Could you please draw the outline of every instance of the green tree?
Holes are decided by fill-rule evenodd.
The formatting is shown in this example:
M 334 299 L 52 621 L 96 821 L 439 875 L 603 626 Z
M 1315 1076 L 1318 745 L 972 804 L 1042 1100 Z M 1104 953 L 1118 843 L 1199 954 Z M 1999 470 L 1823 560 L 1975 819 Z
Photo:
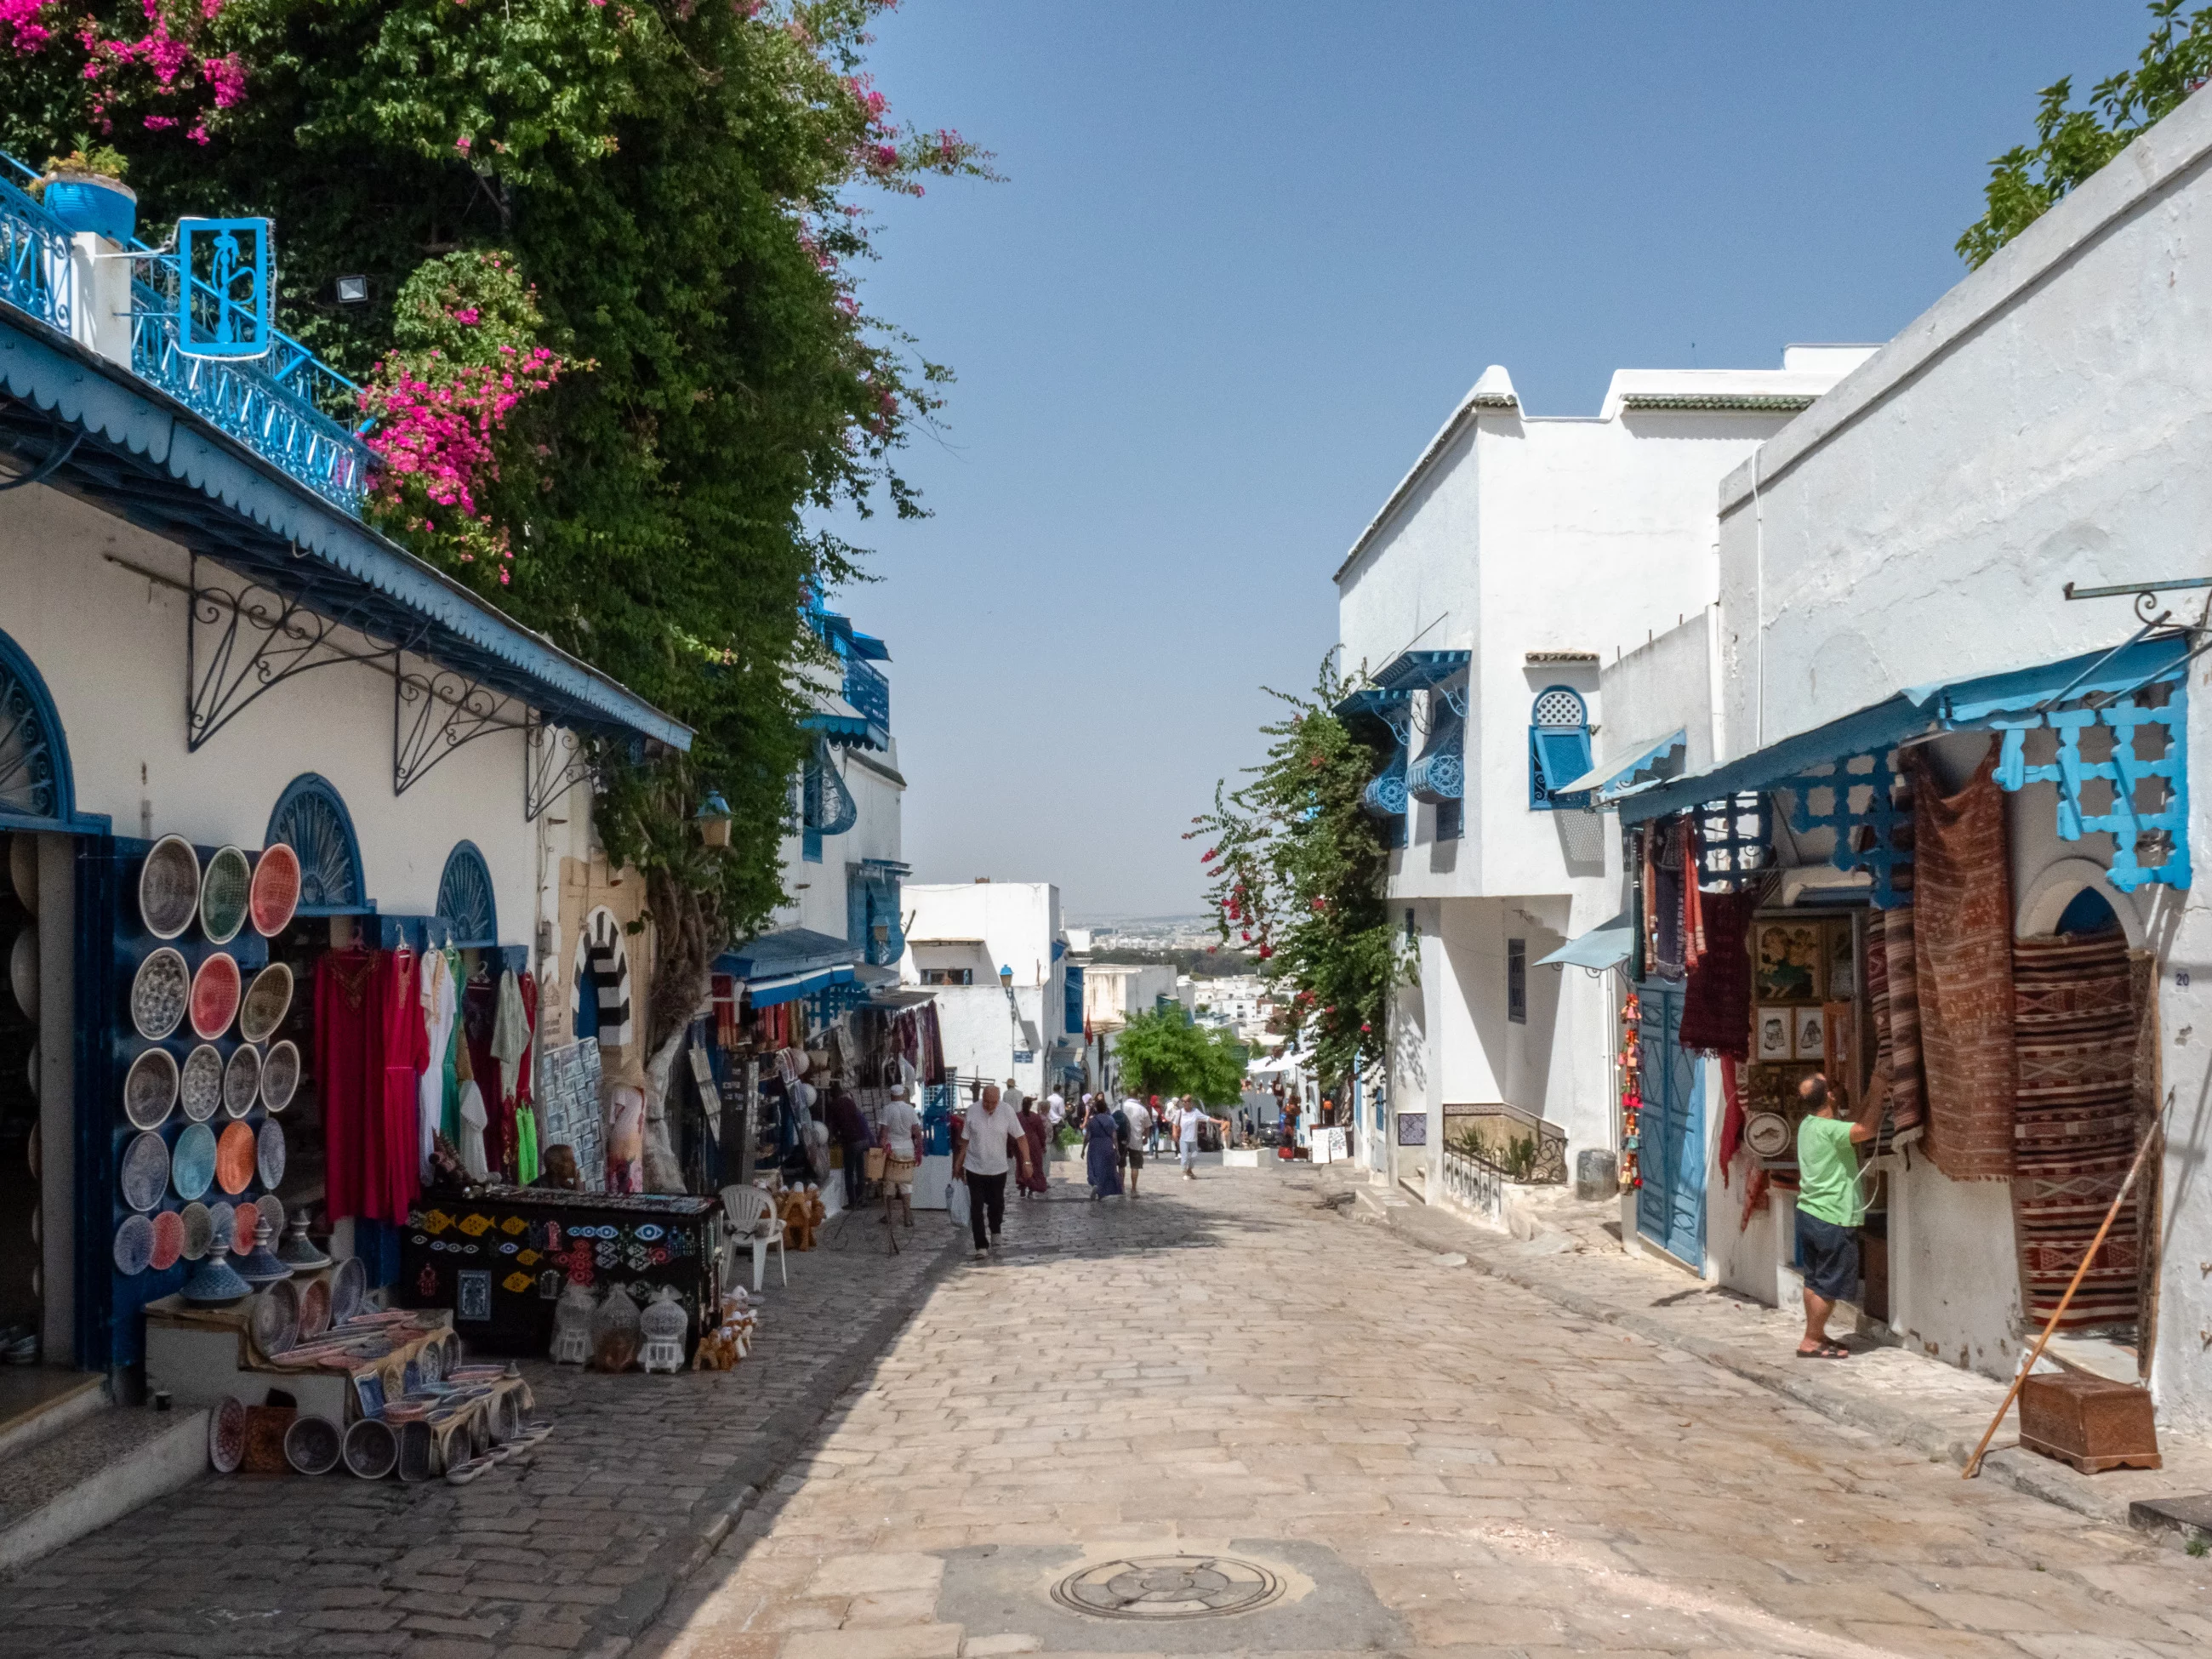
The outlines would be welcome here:
M 600 753 L 599 823 L 611 854 L 642 870 L 656 928 L 647 1044 L 658 1050 L 692 1015 L 714 951 L 762 924 L 781 896 L 777 858 L 805 744 L 797 674 L 820 650 L 800 619 L 806 599 L 856 578 L 859 550 L 808 526 L 808 511 L 839 503 L 920 513 L 891 457 L 937 407 L 946 374 L 862 311 L 853 270 L 872 254 L 857 185 L 920 194 L 927 177 L 988 174 L 987 158 L 953 132 L 896 126 L 863 67 L 870 21 L 890 0 L 0 0 L 0 145 L 35 160 L 101 141 L 125 155 L 154 240 L 182 213 L 265 214 L 276 221 L 285 325 L 370 388 L 388 441 L 431 350 L 490 337 L 564 365 L 482 438 L 465 514 L 409 483 L 381 493 L 378 520 L 387 532 L 695 728 L 690 756 Z M 707 791 L 720 790 L 736 814 L 728 851 L 702 848 L 689 820 Z M 339 274 L 367 276 L 372 303 L 342 307 L 333 292 Z
M 1310 1049 L 1323 1078 L 1342 1080 L 1362 1061 L 1371 1066 L 1383 1058 L 1390 995 L 1413 975 L 1413 961 L 1389 917 L 1384 895 L 1389 859 L 1377 820 L 1364 811 L 1360 797 L 1382 762 L 1376 748 L 1333 712 L 1356 684 L 1339 670 L 1325 658 L 1310 695 L 1268 691 L 1289 707 L 1285 719 L 1261 728 L 1269 744 L 1265 759 L 1235 792 L 1218 783 L 1212 811 L 1197 817 L 1185 838 L 1209 842 L 1202 856 L 1221 939 L 1256 951 L 1262 975 L 1286 996 L 1291 1034 Z
M 1116 1034 L 1113 1053 L 1125 1091 L 1146 1095 L 1188 1094 L 1207 1105 L 1228 1105 L 1242 1098 L 1248 1052 L 1227 1029 L 1197 1026 L 1178 1004 L 1137 1014 Z
M 2070 76 L 2044 88 L 2036 119 L 2037 143 L 2014 148 L 1990 162 L 1991 176 L 1985 188 L 1986 212 L 1958 239 L 1956 252 L 1977 269 L 2060 199 L 2117 156 L 2136 137 L 2167 114 L 2212 76 L 2212 6 L 2198 9 L 2178 24 L 2184 0 L 2150 0 L 2154 29 L 2135 70 L 2114 75 L 2094 86 L 2087 106 L 2073 106 Z

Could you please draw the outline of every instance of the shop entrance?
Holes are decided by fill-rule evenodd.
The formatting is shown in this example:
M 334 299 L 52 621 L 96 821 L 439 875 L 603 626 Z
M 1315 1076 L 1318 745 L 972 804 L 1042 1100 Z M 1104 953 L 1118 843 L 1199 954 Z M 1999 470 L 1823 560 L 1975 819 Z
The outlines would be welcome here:
M 1696 1056 L 1682 1049 L 1679 1040 L 1683 1004 L 1681 986 L 1653 981 L 1638 987 L 1644 1091 L 1638 1121 L 1640 1187 L 1638 1193 L 1637 1224 L 1639 1233 L 1684 1263 L 1702 1270 L 1705 1249 L 1705 1109 L 1702 1069 Z

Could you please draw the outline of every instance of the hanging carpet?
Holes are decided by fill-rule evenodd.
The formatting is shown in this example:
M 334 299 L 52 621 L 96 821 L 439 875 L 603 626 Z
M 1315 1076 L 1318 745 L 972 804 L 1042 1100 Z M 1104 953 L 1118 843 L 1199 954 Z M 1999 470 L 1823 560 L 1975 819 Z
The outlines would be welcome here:
M 2012 1126 L 2015 1088 L 2009 875 L 2003 795 L 1993 779 L 1999 746 L 1993 736 L 1984 757 L 1960 792 L 1945 798 L 1923 750 L 1907 750 L 1906 769 L 1913 774 L 1915 847 L 1912 926 L 1926 1110 L 1924 1150 L 1940 1170 L 1955 1181 L 2008 1178 L 2013 1171 Z M 1893 948 L 1889 963 L 1893 1025 L 1897 1018 L 1899 960 Z
M 2012 1192 L 2026 1312 L 2033 1328 L 2047 1322 L 2101 1224 L 2135 1154 L 2137 1007 L 2125 937 L 2116 930 L 2106 934 L 2021 940 L 2014 945 L 2018 1086 Z M 2131 1191 L 2059 1328 L 2069 1331 L 2136 1322 L 2139 1310 L 2138 1271 L 2142 1257 L 2136 1191 Z
M 1748 1060 L 1753 984 L 1747 938 L 1758 895 L 1754 889 L 1735 893 L 1708 892 L 1699 895 L 1705 949 L 1688 971 L 1678 1041 L 1680 1048 Z

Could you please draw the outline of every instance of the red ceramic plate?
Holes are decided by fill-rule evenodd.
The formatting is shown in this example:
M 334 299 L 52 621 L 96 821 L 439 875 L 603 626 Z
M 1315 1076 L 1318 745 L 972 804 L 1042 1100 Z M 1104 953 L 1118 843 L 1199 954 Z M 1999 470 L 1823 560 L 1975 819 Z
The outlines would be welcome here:
M 257 862 L 249 889 L 249 914 L 256 931 L 264 938 L 276 936 L 290 924 L 298 905 L 301 885 L 301 866 L 295 852 L 288 845 L 279 842 L 264 850 Z
M 190 1018 L 195 1033 L 203 1040 L 212 1040 L 228 1030 L 238 1013 L 241 995 L 241 974 L 235 958 L 225 951 L 211 954 L 195 973 L 191 988 Z
M 242 1193 L 253 1179 L 258 1158 L 258 1144 L 254 1127 L 243 1121 L 234 1121 L 225 1128 L 217 1145 L 216 1180 L 222 1191 L 234 1194 Z M 259 1221 L 258 1211 L 248 1206 L 240 1206 L 236 1213 L 240 1222 L 252 1216 L 231 1247 L 234 1253 L 243 1254 L 252 1248 L 252 1227 Z
M 181 1214 L 175 1211 L 162 1211 L 153 1217 L 153 1248 L 149 1265 L 155 1271 L 163 1271 L 173 1266 L 181 1258 L 185 1240 L 185 1227 Z

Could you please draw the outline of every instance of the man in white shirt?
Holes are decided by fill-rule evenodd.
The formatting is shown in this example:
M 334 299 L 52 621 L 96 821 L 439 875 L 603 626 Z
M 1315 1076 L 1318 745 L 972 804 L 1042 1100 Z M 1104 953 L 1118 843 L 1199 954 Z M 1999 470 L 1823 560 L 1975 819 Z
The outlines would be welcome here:
M 1207 1121 L 1225 1130 L 1224 1121 L 1205 1113 L 1193 1097 L 1184 1097 L 1176 1117 L 1176 1123 L 1182 1174 L 1187 1180 L 1194 1180 L 1194 1162 L 1200 1148 L 1200 1126 Z
M 1119 1151 L 1126 1200 L 1133 1201 L 1138 1194 L 1139 1180 L 1144 1164 L 1147 1138 L 1154 1126 L 1153 1116 L 1139 1095 L 1127 1096 L 1120 1109 L 1128 1129 Z
M 890 1099 L 881 1112 L 878 1139 L 886 1152 L 885 1177 L 891 1193 L 901 1203 L 906 1224 L 912 1227 L 911 1193 L 921 1155 L 921 1118 L 907 1097 L 904 1084 L 891 1085 Z M 888 1206 L 882 1221 L 888 1225 L 890 1219 Z
M 979 1101 L 967 1110 L 963 1139 L 955 1156 L 952 1178 L 964 1181 L 968 1188 L 970 1224 L 975 1255 L 981 1258 L 997 1245 L 1004 1221 L 1006 1188 L 1009 1171 L 1017 1161 L 1025 1175 L 1028 1163 L 1027 1141 L 1014 1108 L 1003 1103 L 998 1087 L 985 1085 Z

